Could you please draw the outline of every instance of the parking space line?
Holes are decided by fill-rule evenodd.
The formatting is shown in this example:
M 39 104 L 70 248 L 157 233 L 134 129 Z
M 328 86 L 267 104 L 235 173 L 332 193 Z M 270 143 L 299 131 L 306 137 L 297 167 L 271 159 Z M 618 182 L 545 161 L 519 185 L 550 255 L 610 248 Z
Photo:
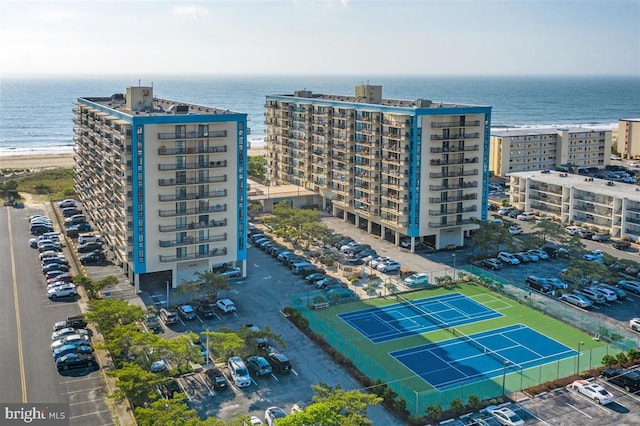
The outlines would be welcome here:
M 297 376 L 299 376 L 299 374 L 293 369 L 291 369 L 291 372 Z
M 96 390 L 100 390 L 104 388 L 101 386 L 97 386 L 99 387 L 95 387 L 86 389 L 82 389 L 74 390 L 66 392 L 66 394 L 71 394 L 88 392 Z
M 276 381 L 280 381 L 279 380 L 272 372 L 271 375 Z
M 571 404 L 567 403 L 565 404 L 577 411 L 581 413 L 587 417 L 591 419 L 594 418 L 588 414 L 580 409 Z
M 59 382 L 59 384 L 64 384 L 75 383 L 83 381 L 92 380 L 99 380 L 99 377 L 93 376 L 87 376 L 80 378 L 76 379 L 72 379 L 66 380 L 62 382 Z

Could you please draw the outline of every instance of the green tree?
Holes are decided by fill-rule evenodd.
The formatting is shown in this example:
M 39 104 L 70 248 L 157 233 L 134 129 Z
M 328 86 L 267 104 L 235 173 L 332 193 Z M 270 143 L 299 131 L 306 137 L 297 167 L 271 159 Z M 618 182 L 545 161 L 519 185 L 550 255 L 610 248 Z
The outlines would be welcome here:
M 220 332 L 208 331 L 202 333 L 208 339 L 209 345 L 207 349 L 210 353 L 215 355 L 219 358 L 226 359 L 238 353 L 245 346 L 245 342 L 236 332 Z
M 248 161 L 247 171 L 250 176 L 255 178 L 260 181 L 264 182 L 265 180 L 266 165 L 265 156 L 261 155 L 262 156 L 249 156 Z
M 197 284 L 206 294 L 208 299 L 211 300 L 215 299 L 220 291 L 226 290 L 230 289 L 229 281 L 227 277 L 223 276 L 216 272 L 211 270 L 209 270 L 202 272 L 196 272 L 197 280 Z
M 139 323 L 135 322 L 127 324 L 117 324 L 106 333 L 104 346 L 116 360 L 127 361 L 131 359 L 131 349 L 137 344 L 136 337 L 140 334 L 146 334 L 141 331 L 142 329 Z
M 602 364 L 609 367 L 614 365 L 617 364 L 617 360 L 615 356 L 609 355 L 604 355 L 602 359 Z
M 450 403 L 450 408 L 453 413 L 457 416 L 464 413 L 465 409 L 465 407 L 461 399 L 459 398 L 454 398 Z
M 471 238 L 470 245 L 479 258 L 487 258 L 496 255 L 500 250 L 500 246 L 505 242 L 511 240 L 510 235 L 507 229 L 500 225 L 490 223 L 486 222 L 476 221 L 476 223 L 479 227 Z
M 199 348 L 193 344 L 190 336 L 186 335 L 181 335 L 171 339 L 162 339 L 162 346 L 166 351 L 166 357 L 174 366 L 180 372 L 183 366 L 190 362 L 197 363 L 202 362 L 202 355 Z
M 278 420 L 278 426 L 306 426 L 311 425 L 334 426 L 340 426 L 352 424 L 357 425 L 361 423 L 348 423 L 344 416 L 337 410 L 336 410 L 334 405 L 324 402 L 318 402 L 308 406 L 304 411 L 294 413 L 288 416 Z
M 114 276 L 108 276 L 96 281 L 91 280 L 88 276 L 84 275 L 74 277 L 73 281 L 76 285 L 80 285 L 84 287 L 87 293 L 90 298 L 95 298 L 99 296 L 100 291 L 104 289 L 115 285 L 118 283 L 118 279 Z
M 469 406 L 471 410 L 475 411 L 479 410 L 482 406 L 482 404 L 481 400 L 478 395 L 472 395 L 474 394 L 468 396 L 468 406 Z
M 144 312 L 141 306 L 128 304 L 128 301 L 114 298 L 91 300 L 88 304 L 88 311 L 86 315 L 87 321 L 95 323 L 104 335 L 108 334 L 116 325 L 126 325 L 137 321 L 141 321 L 144 316 Z
M 172 399 L 159 399 L 153 402 L 148 407 L 137 407 L 135 410 L 136 423 L 140 426 L 173 425 L 178 426 L 195 426 L 203 424 L 197 416 L 196 410 L 188 407 L 186 401 L 186 396 L 182 393 L 176 393 Z
M 189 303 L 195 300 L 197 295 L 199 295 L 203 290 L 199 282 L 197 281 L 182 281 L 176 290 L 176 294 L 179 295 L 184 296 Z
M 262 328 L 244 326 L 236 331 L 226 328 L 220 328 L 220 331 L 230 333 L 235 332 L 245 343 L 244 347 L 240 349 L 238 353 L 241 355 L 247 356 L 255 353 L 256 348 L 260 342 L 265 342 L 276 341 L 281 347 L 286 347 L 286 344 L 281 336 L 271 331 L 270 327 L 266 326 Z
M 366 416 L 366 411 L 369 406 L 373 406 L 379 404 L 383 399 L 373 394 L 364 393 L 358 390 L 345 391 L 339 385 L 332 387 L 325 383 L 321 382 L 317 385 L 311 385 L 315 393 L 312 399 L 316 403 L 325 403 L 330 408 L 344 416 L 344 425 L 371 425 L 372 423 Z
M 436 421 L 440 420 L 443 411 L 441 406 L 439 405 L 429 405 L 426 410 L 426 414 L 429 419 L 433 421 Z
M 166 379 L 165 377 L 145 370 L 138 365 L 131 363 L 125 363 L 122 367 L 112 371 L 108 371 L 107 374 L 117 378 L 117 389 L 112 396 L 117 400 L 128 399 L 135 407 L 142 406 L 146 403 L 152 402 L 159 397 L 157 393 L 156 386 Z
M 616 359 L 617 363 L 623 366 L 629 361 L 629 360 L 626 353 L 624 352 L 620 352 L 616 355 Z

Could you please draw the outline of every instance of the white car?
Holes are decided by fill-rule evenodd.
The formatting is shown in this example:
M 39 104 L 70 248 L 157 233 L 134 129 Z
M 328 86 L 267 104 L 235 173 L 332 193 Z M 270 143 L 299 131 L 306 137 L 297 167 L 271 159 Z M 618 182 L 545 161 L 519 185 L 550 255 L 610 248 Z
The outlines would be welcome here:
M 242 272 L 241 268 L 237 267 L 232 267 L 234 268 L 229 268 L 219 274 L 221 275 L 230 278 L 236 277 L 240 277 L 242 273 Z
M 216 303 L 216 304 L 221 311 L 225 313 L 231 313 L 236 311 L 236 309 L 235 305 L 233 301 L 229 299 L 219 299 Z
M 276 425 L 278 419 L 286 417 L 286 412 L 282 408 L 273 406 L 266 409 L 265 412 L 265 420 L 268 426 L 272 426 Z
M 593 400 L 598 403 L 603 405 L 608 404 L 614 401 L 614 396 L 603 387 L 595 383 L 590 382 L 586 380 L 576 380 L 571 384 L 571 388 L 575 390 Z
M 72 335 L 68 335 L 60 339 L 54 341 L 51 345 L 52 351 L 61 346 L 72 343 L 81 342 L 88 344 L 90 339 L 88 335 L 80 334 L 74 334 Z
M 429 279 L 429 275 L 425 273 L 416 273 L 404 279 L 404 283 L 409 287 L 422 286 L 420 285 L 428 284 Z
M 68 335 L 77 334 L 83 334 L 89 336 L 90 334 L 89 330 L 83 329 L 78 329 L 71 327 L 66 327 L 64 328 L 53 332 L 51 337 L 53 341 L 60 339 Z
M 250 421 L 250 425 L 253 426 L 262 425 L 264 424 L 261 419 L 256 416 L 251 416 Z
M 583 228 L 576 226 L 568 226 L 564 229 L 566 229 L 570 235 L 575 235 L 579 233 Z
M 640 332 L 640 318 L 632 318 L 629 322 L 629 327 L 633 330 L 637 332 Z
M 55 299 L 61 297 L 73 297 L 77 295 L 77 289 L 75 284 L 71 283 L 65 283 L 54 287 L 47 290 L 47 295 L 49 299 Z
M 517 265 L 521 263 L 520 262 L 513 254 L 506 252 L 500 252 L 497 257 L 499 260 L 505 263 L 513 265 Z
M 238 356 L 233 357 L 229 358 L 227 366 L 230 374 L 236 386 L 241 387 L 246 387 L 251 385 L 251 378 L 249 374 L 248 370 L 242 358 Z
M 503 207 L 498 210 L 497 213 L 501 215 L 506 215 L 516 209 L 513 207 Z
M 554 278 L 546 278 L 547 282 L 552 285 L 555 289 L 566 289 L 568 288 L 568 284 L 557 278 L 553 277 Z
M 535 254 L 539 259 L 544 260 L 548 260 L 549 258 L 548 253 L 541 249 L 532 249 L 527 251 L 530 254 Z
M 514 411 L 507 407 L 503 407 L 499 408 L 495 406 L 488 406 L 487 410 L 496 420 L 499 424 L 509 426 L 520 426 L 526 424 Z
M 511 235 L 518 235 L 523 233 L 523 230 L 521 226 L 517 225 L 512 225 L 508 230 Z
M 633 161 L 629 161 L 628 163 L 627 161 L 627 165 L 630 167 L 639 167 L 640 165 L 638 162 Z

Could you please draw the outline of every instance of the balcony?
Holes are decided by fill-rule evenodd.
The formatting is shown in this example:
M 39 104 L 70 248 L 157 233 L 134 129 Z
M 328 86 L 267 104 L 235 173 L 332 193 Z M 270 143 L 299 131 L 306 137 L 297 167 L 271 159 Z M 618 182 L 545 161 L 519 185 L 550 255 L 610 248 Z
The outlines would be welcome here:
M 475 127 L 480 126 L 480 122 L 479 120 L 476 120 L 472 121 L 468 121 L 462 122 L 458 121 L 446 122 L 432 122 L 431 124 L 431 128 L 439 128 L 462 127 Z
M 189 236 L 180 241 L 170 240 L 160 240 L 158 245 L 162 248 L 175 247 L 196 244 L 203 244 L 211 242 L 218 242 L 227 240 L 227 232 L 219 235 L 215 235 L 203 238 L 196 238 Z
M 476 132 L 477 133 L 459 134 L 451 135 L 447 136 L 441 135 L 431 135 L 430 139 L 433 140 L 443 141 L 444 140 L 451 140 L 472 139 L 479 138 L 480 134 Z
M 158 148 L 158 155 L 175 155 L 198 154 L 223 153 L 227 152 L 227 145 L 221 145 L 223 146 L 199 147 L 193 147 L 171 148 L 162 147 Z
M 227 137 L 227 130 L 221 130 L 219 131 L 197 132 L 196 131 L 177 133 L 173 132 L 167 133 L 158 133 L 158 140 L 174 140 L 195 139 L 214 138 L 218 138 Z
M 197 223 L 193 222 L 189 224 L 179 225 L 170 225 L 166 226 L 160 225 L 158 230 L 161 232 L 174 232 L 185 231 L 195 229 L 201 229 L 221 227 L 227 226 L 228 222 L 226 218 L 222 220 L 213 220 L 206 222 L 201 222 Z
M 197 169 L 220 168 L 227 167 L 227 160 L 222 160 L 218 161 L 200 162 L 195 162 L 179 164 L 158 164 L 158 170 L 161 171 L 189 170 Z
M 434 216 L 440 216 L 465 213 L 477 211 L 477 205 L 473 205 L 473 206 L 466 207 L 458 209 L 452 210 L 443 211 L 439 210 L 428 210 L 429 215 Z
M 202 177 L 197 178 L 179 179 L 169 178 L 171 179 L 158 179 L 158 186 L 178 186 L 198 184 L 215 183 L 227 182 L 227 175 L 222 176 Z
M 448 160 L 434 159 L 430 160 L 430 164 L 435 166 L 442 165 L 449 165 L 464 164 L 477 163 L 478 161 L 478 157 L 474 157 L 472 158 L 449 159 Z
M 166 256 L 160 255 L 159 259 L 161 263 L 169 263 L 183 261 L 187 261 L 214 257 L 223 256 L 227 255 L 227 250 L 226 246 L 221 248 L 216 248 L 206 253 L 196 253 L 186 254 L 179 256 L 175 255 L 171 256 Z
M 464 219 L 462 220 L 461 220 L 449 223 L 444 223 L 428 222 L 428 226 L 431 228 L 440 228 L 457 226 L 473 224 L 476 219 Z
M 227 211 L 227 204 L 222 204 L 224 205 L 220 205 L 205 207 L 200 207 L 188 209 L 176 210 L 159 210 L 159 217 L 170 217 L 190 215 L 209 213 L 223 212 Z
M 470 176 L 474 176 L 479 174 L 478 168 L 473 170 L 463 171 L 454 172 L 454 171 L 438 173 L 431 173 L 429 174 L 430 178 L 447 178 L 451 177 Z
M 434 203 L 447 203 L 463 201 L 472 200 L 476 200 L 477 198 L 477 194 L 473 193 L 475 194 L 469 194 L 457 197 L 450 197 L 445 199 L 438 197 L 429 197 L 429 202 Z
M 223 190 L 211 191 L 204 193 L 192 193 L 168 195 L 164 195 L 160 194 L 158 197 L 160 202 L 173 201 L 182 201 L 191 200 L 212 198 L 223 197 L 227 196 L 227 190 L 225 189 Z

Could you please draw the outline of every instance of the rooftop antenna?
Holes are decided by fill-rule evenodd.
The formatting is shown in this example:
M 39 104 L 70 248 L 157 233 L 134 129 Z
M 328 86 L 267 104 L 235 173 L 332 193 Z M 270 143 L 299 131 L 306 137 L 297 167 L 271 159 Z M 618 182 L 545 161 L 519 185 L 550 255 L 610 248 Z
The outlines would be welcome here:
M 139 88 L 141 85 L 141 81 L 139 78 L 138 84 L 139 82 Z

